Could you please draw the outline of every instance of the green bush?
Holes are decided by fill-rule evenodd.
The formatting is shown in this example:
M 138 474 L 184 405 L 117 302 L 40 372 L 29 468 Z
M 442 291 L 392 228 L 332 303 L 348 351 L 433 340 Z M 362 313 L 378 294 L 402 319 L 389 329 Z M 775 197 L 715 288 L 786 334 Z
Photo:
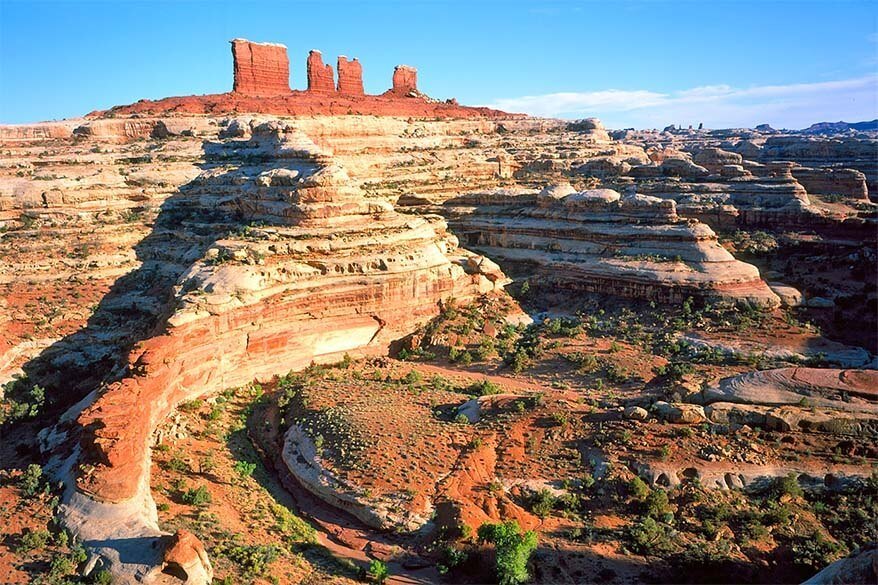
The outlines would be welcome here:
M 536 533 L 532 531 L 522 532 L 517 522 L 513 520 L 501 523 L 485 523 L 478 529 L 478 537 L 481 542 L 488 542 L 494 544 L 496 551 L 496 575 L 500 585 L 516 585 L 528 581 L 527 563 L 538 542 Z
M 212 501 L 212 496 L 205 486 L 199 486 L 198 488 L 185 490 L 181 495 L 181 499 L 184 503 L 197 506 L 209 503 Z
M 632 525 L 629 529 L 629 535 L 631 547 L 634 552 L 640 554 L 655 554 L 670 551 L 673 547 L 669 538 L 665 527 L 654 519 L 650 517 L 645 517 L 638 522 Z
M 45 389 L 37 385 L 30 385 L 28 379 L 24 377 L 9 382 L 3 386 L 0 395 L 4 396 L 4 403 L 0 412 L 0 422 L 11 422 L 32 419 L 38 416 L 42 411 L 46 403 Z
M 304 520 L 285 507 L 275 503 L 271 503 L 271 510 L 275 518 L 276 524 L 276 529 L 283 534 L 288 541 L 296 543 L 304 542 L 308 543 L 312 543 L 316 542 L 316 532 L 314 528 Z
M 370 562 L 367 574 L 370 580 L 380 585 L 385 582 L 389 575 L 389 571 L 385 563 L 376 559 Z
M 812 571 L 819 571 L 840 557 L 844 551 L 844 547 L 835 542 L 828 540 L 820 533 L 815 533 L 811 535 L 798 537 L 793 543 L 791 549 L 795 564 Z
M 402 381 L 406 384 L 411 385 L 420 383 L 422 381 L 422 377 L 421 373 L 416 370 L 411 370 L 403 377 Z
M 493 383 L 486 378 L 478 382 L 473 383 L 467 388 L 467 392 L 479 396 L 495 395 L 503 392 L 503 388 Z
M 280 551 L 275 545 L 237 545 L 229 543 L 215 548 L 217 554 L 224 556 L 236 564 L 247 573 L 253 575 L 263 575 L 267 570 L 269 565 L 277 560 Z
M 550 490 L 544 488 L 531 495 L 529 502 L 530 510 L 535 514 L 541 518 L 544 518 L 551 514 L 558 500 Z
M 656 489 L 651 491 L 645 500 L 644 505 L 646 515 L 653 518 L 661 519 L 671 513 L 668 496 L 664 490 L 660 489 Z
M 25 495 L 31 497 L 37 494 L 42 488 L 42 468 L 36 464 L 29 464 L 25 470 L 21 478 L 21 488 Z
M 245 478 L 250 477 L 255 471 L 257 466 L 256 463 L 253 463 L 245 461 L 236 461 L 233 467 L 235 471 L 240 477 Z
M 44 548 L 50 540 L 50 533 L 46 530 L 30 530 L 22 534 L 19 544 L 15 549 L 16 554 L 21 554 Z
M 795 498 L 799 498 L 803 497 L 804 493 L 798 481 L 798 477 L 795 473 L 791 472 L 787 476 L 775 478 L 770 490 L 771 495 L 776 499 L 786 495 Z
M 635 477 L 628 482 L 628 491 L 631 496 L 640 501 L 644 501 L 651 491 L 649 486 L 639 477 Z

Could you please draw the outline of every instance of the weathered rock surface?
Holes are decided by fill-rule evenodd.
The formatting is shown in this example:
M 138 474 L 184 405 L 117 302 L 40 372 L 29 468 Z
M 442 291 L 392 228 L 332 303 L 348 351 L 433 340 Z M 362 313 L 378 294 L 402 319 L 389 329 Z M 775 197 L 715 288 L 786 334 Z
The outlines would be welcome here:
M 204 171 L 182 191 L 172 207 L 167 201 L 162 213 L 175 216 L 158 226 L 176 226 L 181 213 L 192 221 L 208 222 L 220 236 L 179 276 L 169 308 L 171 313 L 159 322 L 155 335 L 134 346 L 122 379 L 90 394 L 58 427 L 44 436 L 44 447 L 64 458 L 60 477 L 75 475 L 61 507 L 61 516 L 70 529 L 101 554 L 121 580 L 142 572 L 148 558 L 133 563 L 115 547 L 114 538 L 124 537 L 134 545 L 160 537 L 149 492 L 149 446 L 152 433 L 178 403 L 203 394 L 308 365 L 311 361 L 339 359 L 344 353 L 382 353 L 392 343 L 439 312 L 439 302 L 450 297 L 462 299 L 499 288 L 506 282 L 501 272 L 480 273 L 493 265 L 472 261 L 472 255 L 459 249 L 439 217 L 407 217 L 395 213 L 387 202 L 366 199 L 350 182 L 346 173 L 295 128 L 270 121 L 253 128 L 249 141 L 228 140 L 211 146 L 224 165 Z M 157 237 L 169 238 L 164 253 L 184 252 L 172 261 L 184 265 L 194 250 L 169 244 L 184 234 L 171 230 Z M 239 215 L 261 227 L 237 231 L 228 229 Z M 62 445 L 77 437 L 79 446 L 71 458 Z M 201 563 L 203 575 L 209 575 L 209 564 Z
M 394 70 L 392 80 L 392 86 L 390 93 L 401 96 L 407 96 L 418 94 L 417 83 L 417 69 L 406 65 L 397 65 Z
M 327 92 L 331 93 L 336 91 L 333 69 L 330 65 L 323 63 L 321 51 L 316 50 L 310 50 L 307 61 L 307 87 L 308 91 L 319 92 Z
M 291 92 L 289 82 L 289 61 L 285 45 L 270 43 L 256 43 L 243 39 L 234 39 L 231 43 L 232 47 L 234 79 L 233 92 L 250 96 L 266 96 L 285 95 Z
M 856 554 L 839 560 L 831 564 L 803 583 L 803 585 L 843 585 L 863 583 L 875 583 L 878 579 L 878 550 L 874 544 L 861 550 Z
M 362 74 L 362 66 L 356 58 L 349 60 L 344 56 L 339 56 L 337 63 L 338 81 L 337 90 L 340 94 L 351 95 L 364 95 L 364 90 Z
M 736 260 L 717 243 L 715 234 L 705 225 L 679 218 L 673 202 L 640 195 L 622 197 L 615 191 L 603 189 L 578 192 L 568 185 L 555 185 L 538 193 L 499 191 L 467 195 L 447 201 L 442 211 L 466 245 L 479 250 L 502 265 L 509 263 L 530 267 L 544 282 L 578 290 L 682 303 L 688 295 L 734 300 L 762 306 L 778 306 L 779 300 L 762 281 L 756 268 Z

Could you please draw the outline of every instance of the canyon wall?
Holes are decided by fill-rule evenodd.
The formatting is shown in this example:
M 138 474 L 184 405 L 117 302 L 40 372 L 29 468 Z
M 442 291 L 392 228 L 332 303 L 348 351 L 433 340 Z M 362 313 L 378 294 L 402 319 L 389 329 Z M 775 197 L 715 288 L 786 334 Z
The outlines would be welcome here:
M 510 270 L 514 268 L 541 283 L 573 290 L 678 303 L 691 296 L 771 308 L 779 305 L 779 299 L 762 280 L 755 266 L 738 261 L 718 243 L 715 235 L 707 225 L 677 217 L 675 202 L 642 195 L 623 196 L 609 189 L 577 191 L 568 184 L 550 186 L 539 193 L 499 191 L 467 195 L 447 201 L 443 207 L 451 226 L 468 247 L 480 251 Z
M 256 43 L 242 39 L 234 39 L 231 43 L 232 48 L 234 80 L 233 91 L 240 94 L 252 96 L 266 96 L 285 95 L 291 92 L 289 84 L 289 61 L 285 45 L 270 43 Z
M 62 417 L 62 422 L 43 434 L 43 447 L 54 459 L 59 477 L 69 484 L 59 512 L 66 526 L 102 559 L 120 581 L 161 571 L 161 534 L 149 490 L 150 444 L 153 431 L 181 401 L 303 367 L 314 361 L 339 360 L 346 353 L 370 355 L 387 353 L 388 346 L 438 314 L 444 300 L 469 298 L 501 288 L 508 281 L 492 263 L 461 249 L 439 216 L 415 218 L 396 213 L 388 202 L 364 197 L 343 169 L 295 127 L 267 121 L 253 128 L 246 140 L 238 140 L 232 132 L 205 147 L 224 165 L 207 169 L 167 198 L 148 238 L 161 241 L 161 262 L 135 270 L 129 290 L 114 302 L 133 307 L 157 288 L 172 286 L 154 299 L 160 318 L 132 349 L 122 366 L 120 379 L 94 390 Z M 206 557 L 189 568 L 190 583 L 209 582 L 212 572 Z M 171 270 L 176 278 L 163 280 L 156 271 Z

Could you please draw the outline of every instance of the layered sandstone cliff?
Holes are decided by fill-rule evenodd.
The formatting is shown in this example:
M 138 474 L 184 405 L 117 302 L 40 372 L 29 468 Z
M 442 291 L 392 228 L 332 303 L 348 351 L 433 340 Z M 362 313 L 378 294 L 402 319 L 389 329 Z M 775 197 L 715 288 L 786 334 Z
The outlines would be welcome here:
M 232 47 L 234 80 L 233 92 L 254 96 L 263 96 L 284 95 L 290 93 L 289 78 L 289 61 L 285 45 L 270 43 L 256 43 L 242 39 L 234 39 L 231 43 Z
M 568 184 L 561 184 L 533 193 L 490 192 L 465 196 L 447 201 L 443 207 L 451 226 L 468 246 L 482 252 L 504 266 L 516 265 L 540 282 L 583 291 L 680 303 L 689 295 L 774 307 L 780 300 L 761 279 L 755 267 L 736 260 L 718 244 L 715 234 L 705 224 L 678 218 L 674 202 L 641 195 L 622 196 L 613 190 L 601 189 L 578 192 Z
M 323 64 L 321 51 L 313 50 L 309 52 L 307 63 L 307 87 L 308 91 L 319 92 L 335 92 L 334 74 L 331 65 Z
M 208 146 L 219 165 L 210 167 L 165 202 L 150 237 L 166 240 L 164 262 L 190 266 L 181 273 L 155 331 L 132 349 L 120 380 L 90 393 L 44 436 L 44 448 L 58 456 L 59 476 L 71 480 L 60 511 L 65 524 L 103 559 L 119 579 L 152 578 L 162 567 L 157 539 L 162 538 L 149 492 L 149 445 L 153 430 L 181 402 L 214 391 L 305 366 L 316 360 L 336 360 L 346 353 L 382 353 L 391 343 L 438 313 L 442 299 L 470 297 L 503 286 L 504 276 L 471 254 L 461 251 L 439 217 L 409 217 L 397 214 L 386 201 L 365 199 L 343 170 L 295 128 L 271 121 L 254 128 L 248 140 L 229 138 Z M 206 561 L 189 569 L 190 582 L 209 582 L 211 569 Z M 213 233 L 196 246 L 182 226 L 195 233 L 204 230 Z M 140 269 L 138 278 L 150 278 L 147 269 Z M 73 440 L 77 446 L 72 452 L 66 450 Z
M 337 63 L 338 80 L 337 91 L 342 94 L 353 95 L 365 95 L 362 74 L 362 66 L 356 58 L 349 60 L 344 56 L 339 56 Z

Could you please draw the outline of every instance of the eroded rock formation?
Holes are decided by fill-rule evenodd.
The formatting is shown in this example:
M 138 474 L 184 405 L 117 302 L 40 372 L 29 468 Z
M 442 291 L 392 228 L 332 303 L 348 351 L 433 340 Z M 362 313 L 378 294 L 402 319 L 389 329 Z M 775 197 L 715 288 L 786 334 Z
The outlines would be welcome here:
M 777 306 L 780 301 L 761 279 L 755 267 L 736 260 L 717 243 L 716 236 L 707 225 L 678 217 L 674 202 L 641 195 L 622 196 L 613 190 L 601 189 L 578 192 L 568 184 L 558 184 L 537 193 L 516 193 L 501 191 L 469 195 L 450 200 L 443 207 L 451 225 L 469 247 L 477 249 L 506 266 L 513 264 L 535 268 L 525 270 L 542 281 L 577 290 L 681 303 L 689 295 L 738 301 L 769 307 Z
M 390 92 L 396 95 L 405 96 L 417 94 L 417 69 L 406 65 L 399 65 L 394 68 L 392 83 L 392 88 Z
M 340 94 L 349 95 L 364 95 L 364 90 L 362 74 L 362 65 L 356 58 L 349 60 L 344 56 L 339 56 L 337 62 L 338 81 L 337 90 Z
M 323 64 L 321 51 L 316 50 L 310 50 L 307 61 L 307 87 L 308 91 L 317 92 L 336 92 L 333 70 L 330 64 Z
M 235 39 L 230 42 L 232 47 L 234 77 L 233 92 L 250 96 L 268 96 L 285 95 L 291 92 L 289 84 L 289 61 L 286 47 L 280 44 L 270 43 L 256 43 L 243 39 Z
M 377 353 L 437 313 L 441 299 L 465 298 L 499 288 L 506 282 L 499 271 L 482 273 L 486 265 L 460 249 L 440 218 L 398 216 L 387 202 L 365 199 L 344 171 L 295 128 L 271 121 L 254 128 L 248 141 L 227 140 L 211 146 L 228 164 L 204 172 L 186 187 L 176 204 L 196 221 L 211 221 L 217 230 L 240 215 L 262 227 L 224 233 L 178 278 L 168 316 L 159 325 L 155 335 L 134 346 L 123 379 L 88 395 L 56 428 L 44 436 L 44 448 L 59 455 L 60 477 L 76 479 L 70 484 L 60 511 L 64 522 L 123 579 L 156 566 L 156 560 L 140 554 L 133 563 L 116 539 L 158 554 L 150 543 L 161 537 L 149 491 L 149 445 L 152 432 L 180 401 L 322 360 L 338 359 L 345 353 Z M 193 583 L 211 578 L 207 561 L 185 570 Z M 78 436 L 76 455 L 69 459 L 62 446 Z M 248 160 L 263 161 L 255 167 Z

